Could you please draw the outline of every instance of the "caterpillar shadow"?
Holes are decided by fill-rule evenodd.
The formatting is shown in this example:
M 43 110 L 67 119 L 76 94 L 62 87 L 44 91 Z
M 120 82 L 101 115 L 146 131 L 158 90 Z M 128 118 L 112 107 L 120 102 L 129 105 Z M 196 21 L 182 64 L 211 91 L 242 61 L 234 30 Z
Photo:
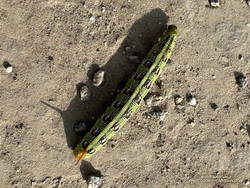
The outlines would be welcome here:
M 88 129 L 90 129 L 97 119 L 104 111 L 107 106 L 112 102 L 120 87 L 122 87 L 127 80 L 137 68 L 138 64 L 131 62 L 128 57 L 134 54 L 141 54 L 142 57 L 146 57 L 147 53 L 162 34 L 168 22 L 168 16 L 160 9 L 153 9 L 148 13 L 134 23 L 130 29 L 126 37 L 117 51 L 102 68 L 105 72 L 105 81 L 101 86 L 97 87 L 93 86 L 91 82 L 94 73 L 99 67 L 93 63 L 88 72 L 88 80 L 85 84 L 89 87 L 90 95 L 90 100 L 83 102 L 80 100 L 79 96 L 75 96 L 66 110 L 64 111 L 52 106 L 46 102 L 42 101 L 41 102 L 60 113 L 63 121 L 66 138 L 68 146 L 73 149 L 85 133 L 75 133 L 73 128 L 74 124 L 82 121 L 86 124 Z M 134 46 L 128 53 L 124 54 L 124 48 Z M 83 83 L 76 84 L 76 89 L 79 89 Z

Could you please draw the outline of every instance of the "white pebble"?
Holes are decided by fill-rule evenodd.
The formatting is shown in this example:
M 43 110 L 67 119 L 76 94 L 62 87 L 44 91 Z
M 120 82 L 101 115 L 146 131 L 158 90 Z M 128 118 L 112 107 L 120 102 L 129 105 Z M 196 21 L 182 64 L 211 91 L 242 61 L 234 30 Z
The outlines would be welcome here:
M 153 99 L 153 95 L 149 94 L 149 96 L 144 99 L 145 103 L 147 106 L 151 106 L 152 104 Z
M 3 67 L 4 67 L 6 72 L 9 73 L 11 73 L 13 71 L 13 67 L 11 65 L 8 61 L 4 61 L 3 63 Z
M 245 129 L 242 125 L 242 127 L 240 127 L 240 131 L 243 132 L 245 131 Z
M 162 113 L 158 115 L 160 115 L 159 119 L 161 120 L 159 121 L 164 121 L 165 118 L 167 114 L 167 112 L 162 112 Z
M 90 20 L 91 23 L 94 23 L 96 19 L 95 18 L 94 16 L 91 16 L 89 20 Z
M 180 104 L 183 100 L 183 98 L 181 97 L 176 97 L 175 99 L 175 103 L 176 105 Z
M 103 182 L 103 177 L 93 176 L 89 176 L 87 181 L 88 185 L 88 188 L 100 188 L 102 186 Z
M 245 185 L 250 185 L 250 181 L 246 179 L 245 182 L 244 180 Z
M 103 13 L 107 10 L 105 9 L 107 8 L 103 7 L 101 8 Z
M 195 125 L 195 122 L 191 122 L 190 125 L 193 127 L 195 127 L 196 123 Z
M 22 169 L 18 168 L 16 170 L 17 173 L 21 172 L 21 170 Z
M 244 59 L 243 55 L 239 54 L 238 58 L 239 58 L 240 61 L 243 61 Z
M 10 67 L 8 67 L 4 70 L 8 73 L 11 73 L 13 71 L 13 67 L 11 65 Z
M 97 87 L 101 85 L 104 80 L 104 74 L 105 74 L 104 70 L 101 69 L 95 73 L 93 77 L 93 85 Z
M 229 60 L 227 57 L 223 56 L 222 59 L 222 61 L 226 63 L 230 61 Z
M 190 96 L 188 97 L 187 98 L 187 103 L 190 105 L 195 106 L 197 103 L 197 101 L 195 97 L 191 96 Z
M 216 7 L 214 8 L 220 7 L 220 3 L 219 0 L 211 0 L 211 3 L 210 3 L 212 7 Z

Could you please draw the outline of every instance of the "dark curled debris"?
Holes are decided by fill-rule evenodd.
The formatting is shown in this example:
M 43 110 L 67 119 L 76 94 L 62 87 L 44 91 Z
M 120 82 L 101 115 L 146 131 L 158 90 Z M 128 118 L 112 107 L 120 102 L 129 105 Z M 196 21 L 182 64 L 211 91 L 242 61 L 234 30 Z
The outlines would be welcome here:
M 238 72 L 234 72 L 236 83 L 240 88 L 246 88 L 248 84 L 248 82 L 246 76 L 243 75 L 245 74 Z

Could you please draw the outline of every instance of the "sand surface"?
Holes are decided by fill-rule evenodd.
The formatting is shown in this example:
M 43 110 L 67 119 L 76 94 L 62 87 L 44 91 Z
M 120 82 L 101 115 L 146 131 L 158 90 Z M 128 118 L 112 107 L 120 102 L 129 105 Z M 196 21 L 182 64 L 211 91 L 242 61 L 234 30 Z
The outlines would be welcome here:
M 12 187 L 83 188 L 88 187 L 85 180 L 87 174 L 97 171 L 104 175 L 104 188 L 171 188 L 175 187 L 196 188 L 245 188 L 250 180 L 250 86 L 240 89 L 235 81 L 235 72 L 243 73 L 250 81 L 250 9 L 245 2 L 238 0 L 223 1 L 219 9 L 209 9 L 207 0 L 85 0 L 0 0 L 0 56 L 1 64 L 7 60 L 13 67 L 13 72 L 8 74 L 1 65 L 0 72 L 0 188 Z M 73 124 L 81 120 L 90 126 L 101 115 L 105 108 L 114 98 L 114 94 L 119 85 L 133 73 L 137 65 L 129 60 L 132 53 L 144 57 L 163 31 L 165 26 L 174 23 L 178 28 L 180 33 L 172 59 L 172 64 L 168 65 L 160 78 L 162 86 L 159 92 L 163 99 L 157 105 L 165 108 L 168 113 L 164 121 L 160 123 L 157 118 L 147 118 L 144 114 L 152 109 L 144 104 L 140 110 L 122 130 L 100 151 L 92 159 L 83 161 L 79 165 L 75 166 L 71 148 L 75 143 L 77 138 L 72 129 Z M 101 87 L 94 87 L 91 83 L 91 77 L 99 66 L 106 70 L 105 80 Z M 85 82 L 89 87 L 91 94 L 90 100 L 82 103 L 77 96 L 76 87 Z M 176 106 L 174 98 L 177 94 L 185 99 L 186 93 L 193 93 L 198 103 L 194 106 L 188 105 L 184 100 L 182 106 Z M 218 108 L 212 109 L 210 103 L 215 103 Z M 239 54 L 244 57 L 239 61 Z

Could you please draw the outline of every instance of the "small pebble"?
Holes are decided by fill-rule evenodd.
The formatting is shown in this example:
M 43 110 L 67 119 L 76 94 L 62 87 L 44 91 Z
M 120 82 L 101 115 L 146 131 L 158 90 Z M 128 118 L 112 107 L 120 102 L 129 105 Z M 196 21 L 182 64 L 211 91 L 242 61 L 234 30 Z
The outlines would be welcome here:
M 85 85 L 81 86 L 81 88 L 79 90 L 80 99 L 83 101 L 87 101 L 89 97 L 89 88 Z
M 94 16 L 91 16 L 89 20 L 90 20 L 91 23 L 95 23 L 95 19 L 96 20 Z
M 16 170 L 17 173 L 21 172 L 21 170 L 22 169 L 18 168 Z
M 240 128 L 241 133 L 242 132 L 245 131 L 245 128 L 243 124 Z
M 218 105 L 215 103 L 210 103 L 210 105 L 213 110 L 217 110 L 218 109 Z
M 93 77 L 93 85 L 97 87 L 101 85 L 104 80 L 104 74 L 105 74 L 104 70 L 101 69 L 95 73 Z
M 158 113 L 158 116 L 161 122 L 164 121 L 165 118 L 167 114 L 167 112 L 160 112 L 162 113 Z
M 106 9 L 105 7 L 102 7 L 102 11 L 103 13 L 107 10 Z
M 13 67 L 8 67 L 7 69 L 6 67 L 6 72 L 9 73 L 11 73 L 13 71 Z
M 163 88 L 164 84 L 163 80 L 158 80 L 157 79 L 156 84 L 161 90 Z
M 165 112 L 152 112 L 151 111 L 150 116 L 158 118 L 161 122 L 162 121 L 165 119 L 167 113 Z
M 145 113 L 147 119 L 148 118 L 153 118 L 151 117 L 155 118 L 160 119 L 158 120 L 163 121 L 165 118 L 167 114 L 168 113 L 163 111 L 158 107 L 156 107 L 156 108 L 149 112 Z
M 250 0 L 246 0 L 247 5 L 250 6 Z
M 239 53 L 238 58 L 241 62 L 242 60 L 243 62 L 244 58 L 241 53 L 240 55 Z
M 240 75 L 237 75 L 235 79 L 236 79 L 236 82 L 240 88 L 246 88 L 248 84 L 248 82 L 246 78 L 243 74 L 238 74 Z
M 54 59 L 52 56 L 48 56 L 48 60 L 51 61 L 55 60 Z
M 190 126 L 195 127 L 196 124 L 193 118 L 191 120 L 190 118 L 187 122 Z
M 236 106 L 237 110 L 241 110 L 241 107 L 237 102 Z
M 178 105 L 181 103 L 182 103 L 183 99 L 182 97 L 178 96 L 176 96 L 175 99 L 175 104 Z
M 187 95 L 186 99 L 188 104 L 192 106 L 195 106 L 197 103 L 197 101 L 195 97 L 190 94 L 188 95 Z
M 9 73 L 11 73 L 13 71 L 13 67 L 11 65 L 8 61 L 4 61 L 3 64 L 4 67 L 6 72 Z
M 17 80 L 17 74 L 15 72 L 12 77 L 14 79 L 12 80 Z
M 245 179 L 244 182 L 245 185 L 250 185 L 250 181 L 247 179 Z
M 102 185 L 104 180 L 102 176 L 101 177 L 99 176 L 89 175 L 91 176 L 88 176 L 87 180 L 88 188 L 100 188 Z
M 228 63 L 229 61 L 229 59 L 227 57 L 223 56 L 222 59 L 223 62 Z
M 250 27 L 250 23 L 247 23 L 246 26 L 249 27 Z
M 81 121 L 75 124 L 74 125 L 74 131 L 76 132 L 80 132 L 88 130 L 87 129 L 87 127 L 85 123 Z
M 216 8 L 220 7 L 220 1 L 218 0 L 210 0 L 210 3 L 211 7 Z
M 144 101 L 147 106 L 151 106 L 152 104 L 153 99 L 154 99 L 152 94 L 148 94 L 145 98 Z
M 196 123 L 195 125 L 195 122 L 191 122 L 190 125 L 190 126 L 195 127 Z

